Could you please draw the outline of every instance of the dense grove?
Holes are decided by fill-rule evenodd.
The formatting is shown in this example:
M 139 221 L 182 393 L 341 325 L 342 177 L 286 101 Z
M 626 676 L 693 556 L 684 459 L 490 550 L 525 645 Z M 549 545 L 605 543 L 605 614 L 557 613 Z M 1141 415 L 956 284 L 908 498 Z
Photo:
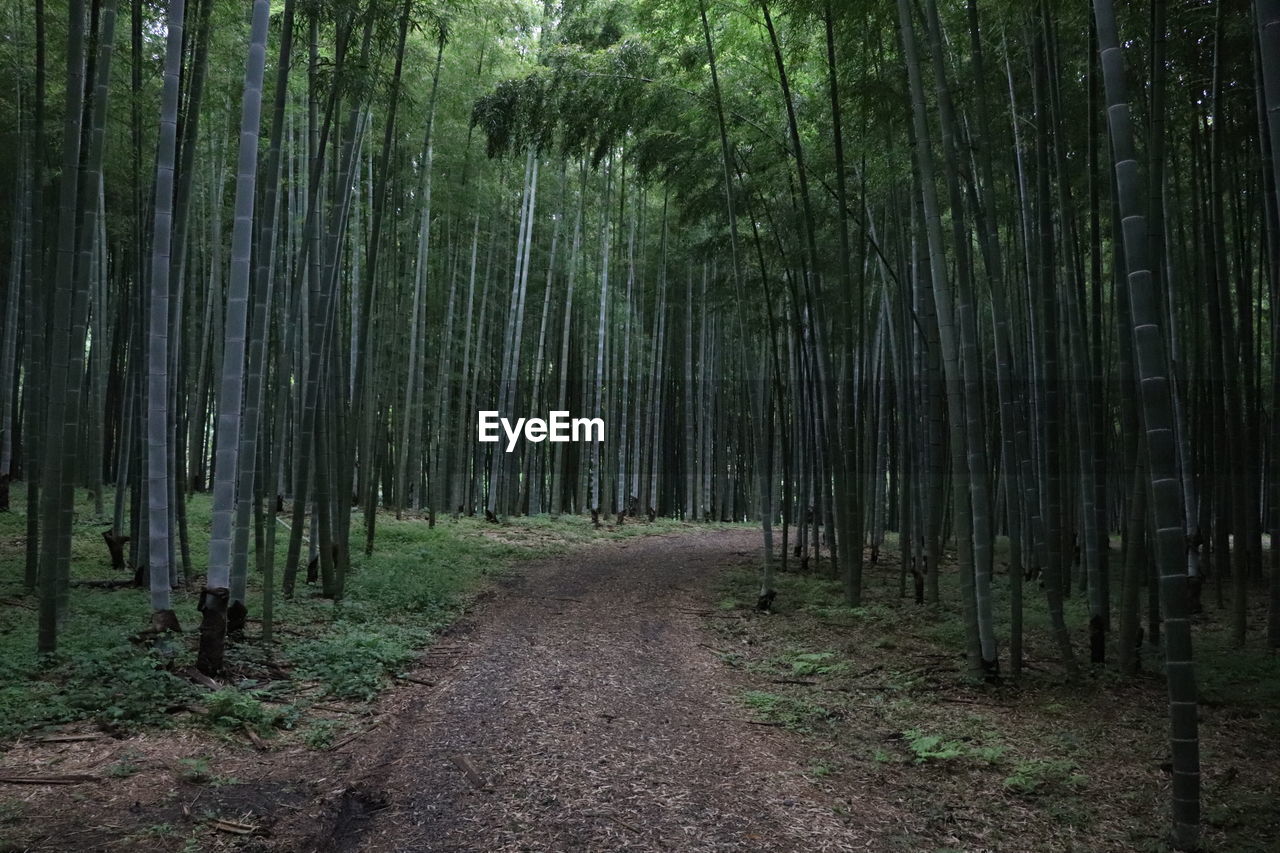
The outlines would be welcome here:
M 424 517 L 582 514 L 614 525 L 662 517 L 761 524 L 758 608 L 773 606 L 776 570 L 830 572 L 857 607 L 869 569 L 893 548 L 902 598 L 955 622 L 971 675 L 988 683 L 1022 676 L 1024 596 L 1043 596 L 1063 677 L 1156 668 L 1167 680 L 1174 842 L 1193 848 L 1200 824 L 1194 636 L 1205 608 L 1223 613 L 1234 646 L 1280 645 L 1280 468 L 1280 311 L 1280 0 L 1092 1 L 862 0 L 360 0 L 0 0 L 0 225 L 0 479 L 25 494 L 25 583 L 35 601 L 39 652 L 54 655 L 72 597 L 77 491 L 88 490 L 111 564 L 149 592 L 154 641 L 180 628 L 175 603 L 201 577 L 199 669 L 215 676 L 248 620 L 248 578 L 264 590 L 254 630 L 272 640 L 275 591 L 293 597 L 301 574 L 341 602 L 355 550 L 379 549 L 378 510 Z M 559 410 L 605 422 L 604 442 L 477 442 L 477 410 L 517 419 Z M 191 549 L 190 495 L 212 492 L 207 553 Z M 1065 606 L 1073 595 L 1087 601 L 1087 652 Z

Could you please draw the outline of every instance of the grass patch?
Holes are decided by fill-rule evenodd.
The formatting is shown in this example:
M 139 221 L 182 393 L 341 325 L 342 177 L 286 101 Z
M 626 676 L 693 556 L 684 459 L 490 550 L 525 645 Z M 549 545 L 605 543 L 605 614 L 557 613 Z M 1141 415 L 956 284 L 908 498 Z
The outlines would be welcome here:
M 371 632 L 364 625 L 338 624 L 326 635 L 298 643 L 290 655 L 299 676 L 322 683 L 325 694 L 343 699 L 371 700 L 385 686 L 390 675 L 402 669 L 415 658 L 415 650 L 426 644 L 430 636 L 425 631 L 393 626 L 378 632 Z
M 296 723 L 299 715 L 299 709 L 292 705 L 277 706 L 264 704 L 250 692 L 232 688 L 228 688 L 210 693 L 205 700 L 206 708 L 205 719 L 212 727 L 226 731 L 235 731 L 247 727 L 264 736 L 270 734 L 276 729 L 292 729 Z
M 92 722 L 114 733 L 168 726 L 184 718 L 227 733 L 247 726 L 263 737 L 298 728 L 310 702 L 318 698 L 370 702 L 453 620 L 477 593 L 519 559 L 561 553 L 590 542 L 676 531 L 688 526 L 666 519 L 594 527 L 587 517 L 508 518 L 496 526 L 474 518 L 443 518 L 432 528 L 424 518 L 379 516 L 374 553 L 354 548 L 344 601 L 335 604 L 301 583 L 293 600 L 275 595 L 276 642 L 268 646 L 257 641 L 258 624 L 250 622 L 248 642 L 228 644 L 226 688 L 212 693 L 180 676 L 184 669 L 194 666 L 199 618 L 195 605 L 207 562 L 211 499 L 205 494 L 188 499 L 192 577 L 173 596 L 182 634 L 164 650 L 128 639 L 149 625 L 150 607 L 146 590 L 73 586 L 55 655 L 42 659 L 36 655 L 37 601 L 23 582 L 25 558 L 25 489 L 14 486 L 12 512 L 0 514 L 0 597 L 7 617 L 0 625 L 0 742 L 70 723 Z M 82 491 L 73 529 L 72 581 L 122 580 L 126 576 L 112 571 L 100 534 L 108 525 Z M 251 621 L 261 614 L 263 591 L 252 558 L 247 604 Z M 289 532 L 281 526 L 276 544 L 277 578 L 283 574 Z M 307 740 L 320 747 L 333 740 L 320 729 L 307 729 Z M 182 714 L 193 707 L 202 710 L 193 718 Z M 353 533 L 363 524 L 357 513 Z
M 976 745 L 964 740 L 948 739 L 943 736 L 926 732 L 919 729 L 909 729 L 903 733 L 906 744 L 916 763 L 935 762 L 943 762 L 962 759 L 985 764 L 993 764 L 999 762 L 1005 754 L 1005 747 L 998 745 Z
M 169 667 L 192 656 L 181 653 L 176 661 L 152 650 L 138 648 L 126 643 L 85 652 L 80 656 L 64 655 L 40 669 L 33 654 L 24 657 L 20 652 L 10 657 L 6 648 L 0 656 L 0 740 L 47 726 L 89 719 L 113 733 L 169 723 L 168 710 L 193 700 L 198 693 L 190 684 L 172 674 Z
M 222 787 L 238 783 L 235 778 L 218 774 L 211 769 L 210 758 L 202 756 L 188 758 L 182 758 L 178 760 L 178 767 L 175 774 L 180 781 L 196 785 L 205 785 L 213 787 Z
M 1087 777 L 1080 772 L 1078 766 L 1074 761 L 1062 759 L 1034 759 L 1027 761 L 1019 762 L 1014 768 L 1012 773 L 1004 779 L 1003 785 L 1008 790 L 1023 796 L 1042 794 L 1052 791 L 1077 790 L 1087 785 Z
M 833 711 L 818 704 L 778 694 L 762 691 L 747 691 L 741 695 L 743 703 L 749 709 L 763 722 L 777 724 L 791 731 L 799 733 L 810 733 L 833 718 Z
M 1225 637 L 1210 637 L 1196 647 L 1198 685 L 1200 689 L 1202 703 L 1210 705 L 1229 706 L 1266 712 L 1280 709 L 1280 656 L 1260 645 L 1238 648 L 1227 642 Z
M 845 672 L 848 668 L 848 663 L 840 659 L 837 653 L 833 651 L 809 652 L 794 651 L 775 660 L 775 664 L 789 675 L 799 678 L 814 676 L 825 676 Z
M 1143 647 L 1141 675 L 1127 678 L 1116 670 L 1113 632 L 1107 668 L 1089 668 L 1087 599 L 1080 591 L 1078 567 L 1064 611 L 1082 676 L 1069 682 L 1052 638 L 1043 587 L 1033 579 L 1023 587 L 1025 668 L 1017 682 L 984 683 L 968 673 L 958 575 L 949 554 L 942 566 L 938 607 L 914 605 L 909 577 L 903 595 L 893 537 L 876 563 L 865 566 L 862 606 L 848 607 L 842 583 L 824 573 L 778 572 L 772 615 L 757 615 L 750 606 L 759 581 L 756 567 L 745 564 L 728 572 L 717 599 L 739 619 L 710 618 L 704 623 L 714 645 L 745 681 L 742 701 L 757 718 L 806 735 L 792 746 L 800 770 L 856 803 L 863 816 L 889 815 L 876 835 L 882 849 L 894 853 L 947 849 L 1032 849 L 1057 853 L 1104 849 L 1168 851 L 1168 736 L 1162 647 L 1148 643 Z M 1230 644 L 1230 612 L 1206 592 L 1204 612 L 1194 618 L 1203 770 L 1203 852 L 1280 850 L 1280 785 L 1271 769 L 1280 764 L 1280 662 L 1256 630 L 1243 649 Z M 993 612 L 1002 661 L 1008 667 L 1009 583 L 999 554 L 993 586 Z M 1255 595 L 1250 603 L 1250 625 L 1265 626 L 1265 596 Z M 1019 814 L 1016 831 L 1007 819 Z M 1112 550 L 1113 571 L 1121 558 Z
M 309 723 L 302 733 L 303 741 L 308 747 L 318 750 L 329 749 L 336 741 L 337 735 L 342 729 L 341 724 L 334 720 L 326 719 L 317 719 Z
M 126 779 L 136 774 L 142 770 L 142 765 L 138 763 L 139 755 L 131 751 L 120 758 L 108 768 L 107 775 L 112 778 L 121 779 Z

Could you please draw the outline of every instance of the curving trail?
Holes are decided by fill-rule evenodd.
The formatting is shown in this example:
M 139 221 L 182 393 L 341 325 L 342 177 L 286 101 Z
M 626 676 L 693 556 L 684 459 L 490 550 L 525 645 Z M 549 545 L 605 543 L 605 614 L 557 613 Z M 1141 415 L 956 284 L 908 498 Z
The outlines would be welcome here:
M 354 749 L 345 787 L 333 795 L 306 848 L 333 851 L 831 851 L 875 849 L 874 838 L 836 813 L 837 802 L 802 775 L 795 737 L 754 723 L 736 699 L 731 672 L 709 647 L 699 610 L 711 606 L 713 581 L 722 567 L 754 558 L 759 533 L 732 529 L 611 542 L 567 557 L 525 565 L 436 648 L 414 678 L 426 683 L 402 692 L 401 708 Z

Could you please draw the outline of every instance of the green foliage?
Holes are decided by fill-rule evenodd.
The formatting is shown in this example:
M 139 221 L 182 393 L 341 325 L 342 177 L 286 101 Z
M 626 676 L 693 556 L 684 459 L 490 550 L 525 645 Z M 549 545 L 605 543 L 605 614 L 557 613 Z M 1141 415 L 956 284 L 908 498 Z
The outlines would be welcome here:
M 220 787 L 237 783 L 235 778 L 221 775 L 214 772 L 211 767 L 209 758 L 205 756 L 192 757 L 179 759 L 175 775 L 181 781 L 197 785 L 208 785 L 214 787 Z
M 825 778 L 831 776 L 835 771 L 832 765 L 821 761 L 810 764 L 808 771 L 810 775 L 816 778 Z
M 371 700 L 386 683 L 388 675 L 399 670 L 413 659 L 415 649 L 425 643 L 427 636 L 423 631 L 388 628 L 378 633 L 366 631 L 362 626 L 338 624 L 330 633 L 318 638 L 305 641 L 294 647 L 291 656 L 300 677 L 321 682 L 328 694 L 341 698 Z
M 1239 789 L 1217 796 L 1207 797 L 1203 818 L 1205 824 L 1229 833 L 1233 844 L 1232 850 L 1241 853 L 1261 853 L 1275 850 L 1275 839 L 1280 837 L 1280 812 L 1276 810 L 1275 789 L 1273 785 L 1271 790 L 1254 791 Z
M 1237 648 L 1227 642 L 1225 636 L 1214 636 L 1211 641 L 1202 643 L 1197 649 L 1198 660 L 1197 676 L 1202 702 L 1209 705 L 1225 705 L 1263 709 L 1280 709 L 1280 657 L 1261 647 Z
M 1011 774 L 1003 782 L 1005 788 L 1015 793 L 1026 796 L 1057 790 L 1082 788 L 1087 782 L 1087 777 L 1080 773 L 1078 766 L 1074 761 L 1062 759 L 1034 759 L 1018 763 Z
M 874 603 L 851 609 L 852 614 L 856 616 L 860 620 L 872 622 L 879 622 L 892 621 L 898 617 L 891 609 L 882 604 Z
M 228 687 L 210 694 L 206 701 L 207 709 L 205 717 L 210 726 L 224 730 L 237 730 L 247 726 L 262 736 L 277 728 L 291 729 L 298 719 L 298 709 L 292 705 L 272 706 L 263 703 L 251 693 Z
M 172 711 L 193 701 L 198 690 L 171 671 L 193 664 L 195 655 L 182 643 L 162 649 L 125 639 L 149 624 L 150 608 L 146 595 L 131 589 L 113 591 L 72 586 L 66 617 L 60 629 L 57 654 L 46 657 L 37 656 L 35 602 L 22 583 L 25 554 L 25 490 L 14 487 L 12 512 L 0 514 L 0 596 L 6 600 L 4 620 L 0 622 L 0 742 L 48 726 L 88 720 L 118 731 L 169 724 Z M 119 579 L 109 568 L 91 501 L 85 499 L 77 508 L 77 520 L 73 527 L 72 558 L 76 579 Z M 179 620 L 184 626 L 196 622 L 194 602 L 180 599 L 175 603 Z M 208 519 L 197 500 L 192 519 L 194 548 L 201 540 L 200 525 Z
M 1005 748 L 999 745 L 975 746 L 964 740 L 952 740 L 917 729 L 908 729 L 903 735 L 916 763 L 921 763 L 937 761 L 942 762 L 963 759 L 986 764 L 996 763 L 1004 756 Z
M 276 599 L 276 623 L 289 629 L 278 634 L 276 646 L 238 642 L 227 647 L 230 671 L 256 673 L 271 664 L 293 669 L 296 681 L 317 680 L 328 695 L 368 701 L 442 629 L 489 579 L 506 571 L 513 558 L 549 554 L 604 538 L 630 537 L 681 529 L 682 523 L 669 520 L 594 529 L 588 518 L 569 516 L 509 519 L 497 528 L 469 517 L 429 527 L 422 519 L 380 519 L 378 549 L 372 556 L 356 555 L 342 604 L 303 594 L 291 600 Z M 6 619 L 0 626 L 0 742 L 45 727 L 81 721 L 95 722 L 117 732 L 171 724 L 189 707 L 207 706 L 197 721 L 225 732 L 248 725 L 261 735 L 295 727 L 302 712 L 296 703 L 264 703 L 273 688 L 286 701 L 290 682 L 259 683 L 247 678 L 210 695 L 176 673 L 194 664 L 194 627 L 199 621 L 192 596 L 174 596 L 180 623 L 189 630 L 164 649 L 124 639 L 150 624 L 148 597 L 141 590 L 73 587 L 57 655 L 43 660 L 35 654 L 36 616 L 22 582 L 25 526 L 21 489 L 13 490 L 14 512 L 0 514 L 0 595 L 6 599 Z M 72 549 L 78 579 L 119 579 L 109 568 L 92 508 L 82 491 Z M 194 571 L 201 572 L 207 551 L 211 504 L 208 495 L 195 495 L 188 503 Z M 260 613 L 262 592 L 257 575 L 251 573 L 248 596 L 250 614 Z M 277 562 L 282 564 L 288 539 L 277 539 Z
M 964 624 L 961 620 L 946 618 L 939 618 L 921 627 L 921 635 L 929 641 L 945 648 L 963 649 L 966 641 Z
M 923 763 L 927 761 L 943 761 L 955 759 L 966 755 L 966 746 L 958 741 L 949 741 L 935 735 L 927 735 L 915 729 L 904 732 L 910 750 L 915 756 L 917 763 Z
M 108 769 L 107 774 L 114 778 L 127 778 L 139 772 L 142 768 L 138 762 L 139 756 L 136 752 L 130 751 L 124 754 Z
M 718 659 L 727 666 L 734 667 L 741 666 L 743 659 L 741 654 L 734 652 L 717 653 Z
M 450 622 L 458 609 L 489 572 L 524 552 L 520 547 L 484 540 L 474 524 L 427 526 L 420 521 L 395 521 L 388 518 L 379 529 L 379 549 L 374 555 L 357 560 L 347 584 L 347 598 L 341 609 L 341 620 L 383 624 L 387 621 L 411 623 L 430 630 L 437 630 Z
M 164 667 L 171 662 L 159 653 L 130 645 L 118 645 L 66 660 L 42 672 L 29 669 L 20 675 L 12 670 L 0 677 L 0 738 L 13 737 L 36 728 L 87 719 L 103 725 L 126 729 L 168 724 L 168 708 L 182 705 L 191 700 L 195 692 L 191 685 L 173 675 Z
M 789 661 L 791 674 L 798 677 L 818 675 L 828 675 L 846 671 L 848 667 L 847 662 L 838 661 L 836 653 L 832 651 L 812 652 L 797 653 L 791 656 Z
M 328 719 L 315 719 L 302 732 L 304 742 L 310 749 L 322 750 L 330 748 L 335 741 L 336 736 L 341 727 L 337 721 Z
M 761 691 L 748 691 L 741 695 L 743 703 L 765 722 L 776 723 L 789 730 L 803 733 L 810 732 L 818 725 L 831 719 L 833 715 L 832 711 L 814 703 L 789 697 Z
M 193 758 L 182 758 L 178 760 L 178 769 L 176 774 L 179 780 L 196 784 L 202 784 L 209 778 L 210 770 L 207 759 L 200 757 Z

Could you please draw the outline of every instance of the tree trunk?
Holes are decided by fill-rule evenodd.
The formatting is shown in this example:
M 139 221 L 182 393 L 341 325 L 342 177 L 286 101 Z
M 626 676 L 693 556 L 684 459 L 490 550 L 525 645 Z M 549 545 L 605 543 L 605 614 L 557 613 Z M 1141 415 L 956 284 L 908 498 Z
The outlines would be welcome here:
M 1173 409 L 1166 372 L 1167 360 L 1156 296 L 1152 287 L 1140 177 L 1138 172 L 1123 61 L 1111 0 L 1093 0 L 1108 110 L 1108 119 L 1123 228 L 1123 243 L 1137 357 L 1136 363 L 1146 433 L 1151 501 L 1156 523 L 1155 550 L 1163 609 L 1173 774 L 1172 800 L 1175 842 L 1180 849 L 1193 849 L 1198 843 L 1200 810 L 1200 775 L 1197 724 L 1197 696 L 1191 649 L 1191 632 L 1187 612 L 1187 581 L 1185 571 L 1185 522 L 1173 443 Z

